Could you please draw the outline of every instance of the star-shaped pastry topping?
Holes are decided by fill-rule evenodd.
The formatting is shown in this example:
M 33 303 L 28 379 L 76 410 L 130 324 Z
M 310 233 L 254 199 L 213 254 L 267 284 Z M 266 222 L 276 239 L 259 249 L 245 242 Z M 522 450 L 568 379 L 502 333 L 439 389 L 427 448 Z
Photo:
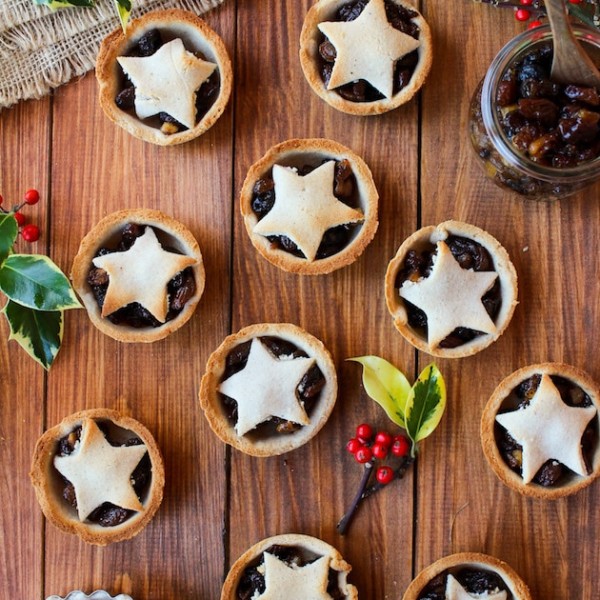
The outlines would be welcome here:
M 265 579 L 265 590 L 257 599 L 262 600 L 331 600 L 331 596 L 327 592 L 329 565 L 330 560 L 328 556 L 324 556 L 311 563 L 301 567 L 288 565 L 272 554 L 265 552 L 263 555 L 264 559 Z
M 168 297 L 167 284 L 178 273 L 195 264 L 197 259 L 164 250 L 151 227 L 147 225 L 144 234 L 135 240 L 131 248 L 123 252 L 115 252 L 102 256 L 95 257 L 92 262 L 97 267 L 106 271 L 109 276 L 109 282 L 102 310 L 102 316 L 104 317 L 131 303 L 137 302 L 149 311 L 160 322 L 164 324 L 168 310 Z
M 79 519 L 84 522 L 90 513 L 105 502 L 109 502 L 119 507 L 130 510 L 141 511 L 143 507 L 135 492 L 131 480 L 131 475 L 147 451 L 146 445 L 126 446 L 111 446 L 93 419 L 85 419 L 82 424 L 81 436 L 72 454 L 54 457 L 54 467 L 74 485 Z
M 363 221 L 364 217 L 362 212 L 348 206 L 336 198 L 333 192 L 335 161 L 331 160 L 326 162 L 306 175 L 299 175 L 295 169 L 278 165 L 273 165 L 273 177 L 275 189 L 275 201 L 272 208 L 255 226 L 253 231 L 263 236 L 284 235 L 293 241 L 309 261 L 314 261 L 325 232 L 335 226 Z
M 258 338 L 253 338 L 246 366 L 220 384 L 219 391 L 237 402 L 237 411 L 238 419 L 235 427 L 237 435 L 241 436 L 273 416 L 302 425 L 308 425 L 310 421 L 296 394 L 296 389 L 304 375 L 315 362 L 314 358 L 283 356 L 277 358 L 271 354 Z
M 323 22 L 318 25 L 321 32 L 326 36 L 336 49 L 336 58 L 327 88 L 333 89 L 354 81 L 362 79 L 368 82 L 387 98 L 392 98 L 393 92 L 395 62 L 416 49 L 421 45 L 418 40 L 394 28 L 388 21 L 383 0 L 370 0 L 359 16 L 354 21 L 330 22 Z
M 448 575 L 445 593 L 445 600 L 471 600 L 475 599 L 482 600 L 507 600 L 507 594 L 505 590 L 500 591 L 486 592 L 476 594 L 467 592 L 461 584 L 451 574 Z
M 433 258 L 433 265 L 429 276 L 414 282 L 407 280 L 401 286 L 399 292 L 400 296 L 424 311 L 427 317 L 428 344 L 434 348 L 459 326 L 490 334 L 496 332 L 496 327 L 486 310 L 481 300 L 482 296 L 492 287 L 498 275 L 495 271 L 477 272 L 470 269 L 463 269 L 456 260 L 445 242 L 441 241 L 437 243 L 437 252 Z
M 522 447 L 522 475 L 524 483 L 530 483 L 546 460 L 556 460 L 581 476 L 588 475 L 582 453 L 581 440 L 584 431 L 592 418 L 597 414 L 596 407 L 572 407 L 564 403 L 557 388 L 549 375 L 544 373 L 539 386 L 529 404 L 521 409 L 497 415 L 496 419 Z
M 118 62 L 135 87 L 135 108 L 138 118 L 144 119 L 164 111 L 188 128 L 193 128 L 196 122 L 196 91 L 210 76 L 218 65 L 199 58 L 186 50 L 181 39 L 177 38 L 160 47 L 155 53 L 147 57 L 117 57 Z

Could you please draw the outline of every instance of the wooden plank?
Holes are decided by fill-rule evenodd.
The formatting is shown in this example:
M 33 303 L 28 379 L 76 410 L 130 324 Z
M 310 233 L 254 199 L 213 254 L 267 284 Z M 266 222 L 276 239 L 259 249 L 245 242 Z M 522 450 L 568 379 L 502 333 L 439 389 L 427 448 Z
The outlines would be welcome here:
M 198 239 L 206 268 L 207 288 L 190 323 L 167 339 L 151 344 L 121 344 L 96 331 L 83 310 L 69 316 L 65 333 L 65 348 L 48 381 L 48 426 L 74 411 L 94 407 L 118 408 L 143 422 L 155 436 L 163 454 L 167 479 L 163 504 L 153 521 L 136 538 L 102 549 L 84 544 L 48 525 L 46 548 L 46 593 L 63 593 L 75 588 L 131 592 L 135 598 L 218 597 L 224 560 L 222 538 L 226 490 L 225 449 L 215 441 L 198 407 L 198 386 L 209 352 L 227 332 L 229 307 L 229 264 L 231 208 L 231 109 L 200 139 L 174 148 L 162 148 L 138 141 L 108 121 L 97 104 L 95 79 L 92 73 L 80 81 L 61 88 L 56 94 L 52 156 L 53 212 L 52 228 L 53 252 L 61 266 L 68 270 L 82 237 L 101 217 L 115 210 L 131 207 L 155 207 L 183 222 Z M 227 46 L 232 49 L 235 3 L 227 2 L 223 7 L 206 15 L 206 19 L 224 38 Z M 67 564 L 77 564 L 77 569 L 64 569 Z
M 14 342 L 6 343 L 10 329 L 3 316 L 0 320 L 0 459 L 0 503 L 4 508 L 0 513 L 0 598 L 34 598 L 39 596 L 43 583 L 43 522 L 28 476 L 34 445 L 42 430 L 43 422 L 45 391 L 45 372 Z M 37 224 L 43 233 L 40 241 L 31 245 L 18 238 L 16 250 L 25 253 L 47 253 L 46 225 L 48 213 L 48 156 L 46 150 L 49 146 L 51 98 L 39 101 L 26 102 L 2 112 L 0 120 L 0 191 L 4 199 L 3 207 L 8 209 L 21 202 L 25 191 L 30 188 L 39 189 L 41 200 L 38 205 L 23 209 L 28 222 Z M 4 295 L 0 304 L 5 305 Z
M 341 114 L 325 104 L 311 90 L 303 77 L 298 58 L 298 42 L 303 21 L 311 2 L 284 3 L 270 0 L 240 3 L 238 18 L 238 64 L 237 75 L 235 189 L 239 190 L 249 166 L 261 157 L 271 146 L 290 138 L 329 137 L 350 147 L 364 158 L 371 168 L 380 196 L 380 226 L 375 239 L 355 264 L 325 276 L 303 277 L 283 272 L 260 257 L 253 248 L 239 215 L 235 211 L 233 331 L 254 322 L 294 322 L 320 338 L 333 354 L 341 388 L 332 417 L 320 434 L 305 446 L 279 458 L 257 459 L 232 451 L 230 528 L 228 537 L 230 565 L 248 547 L 264 537 L 287 532 L 299 532 L 317 536 L 334 545 L 355 568 L 351 577 L 364 598 L 397 597 L 410 580 L 412 529 L 412 475 L 374 497 L 364 504 L 347 536 L 340 537 L 334 528 L 357 489 L 362 470 L 343 449 L 358 423 L 366 421 L 390 430 L 393 426 L 361 389 L 359 365 L 343 362 L 348 357 L 367 354 L 382 355 L 413 376 L 415 354 L 394 329 L 385 305 L 383 282 L 388 262 L 416 222 L 417 122 L 416 102 L 380 117 L 362 118 Z
M 570 499 L 553 503 L 527 500 L 503 487 L 484 460 L 478 436 L 481 411 L 492 391 L 503 378 L 521 366 L 546 361 L 564 361 L 586 369 L 598 380 L 598 370 L 591 346 L 584 341 L 599 323 L 593 294 L 597 289 L 597 265 L 594 257 L 581 247 L 582 240 L 598 239 L 598 207 L 588 199 L 597 195 L 597 189 L 557 204 L 525 202 L 485 180 L 466 136 L 470 96 L 498 49 L 521 29 L 506 12 L 469 3 L 458 12 L 453 4 L 426 2 L 427 16 L 436 34 L 437 61 L 423 98 L 423 224 L 438 223 L 450 217 L 465 220 L 486 229 L 506 246 L 519 275 L 519 304 L 509 329 L 496 344 L 471 358 L 454 361 L 437 361 L 448 382 L 448 408 L 444 423 L 422 456 L 417 491 L 419 523 L 415 561 L 417 570 L 445 555 L 458 551 L 482 551 L 508 561 L 530 585 L 534 598 L 594 598 L 590 584 L 600 563 L 597 545 L 586 535 L 571 536 L 573 531 L 594 531 L 599 521 L 591 507 L 598 501 L 598 487 L 593 487 Z

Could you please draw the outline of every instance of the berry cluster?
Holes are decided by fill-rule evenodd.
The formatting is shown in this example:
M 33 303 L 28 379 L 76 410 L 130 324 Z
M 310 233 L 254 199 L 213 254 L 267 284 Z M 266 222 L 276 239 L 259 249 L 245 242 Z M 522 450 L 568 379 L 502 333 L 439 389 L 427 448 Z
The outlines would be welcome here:
M 410 444 L 406 437 L 402 435 L 393 436 L 385 431 L 379 431 L 375 434 L 372 427 L 366 423 L 362 423 L 356 429 L 356 436 L 348 441 L 346 445 L 347 451 L 354 455 L 355 460 L 360 464 L 375 463 L 375 461 L 383 461 L 390 455 L 400 458 L 406 457 L 410 449 Z M 375 472 L 375 477 L 378 483 L 385 485 L 391 482 L 396 476 L 394 469 L 388 465 L 379 465 Z
M 33 224 L 26 224 L 26 217 L 20 210 L 26 205 L 33 205 L 37 204 L 40 198 L 38 190 L 30 189 L 24 195 L 23 203 L 13 206 L 12 210 L 8 211 L 2 207 L 4 199 L 0 194 L 0 212 L 6 214 L 12 213 L 19 227 L 21 235 L 26 242 L 36 242 L 40 236 L 40 231 L 38 226 Z

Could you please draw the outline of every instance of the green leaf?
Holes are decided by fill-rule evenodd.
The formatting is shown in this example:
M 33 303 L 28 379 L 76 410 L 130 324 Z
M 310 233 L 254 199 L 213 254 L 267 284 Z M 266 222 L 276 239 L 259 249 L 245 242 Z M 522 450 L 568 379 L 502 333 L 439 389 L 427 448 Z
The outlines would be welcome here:
M 81 306 L 74 293 L 67 278 L 60 270 L 48 257 L 40 255 L 30 255 L 14 254 L 6 258 L 0 269 L 0 289 L 14 302 L 33 309 L 48 311 L 52 311 L 76 308 Z
M 18 232 L 18 225 L 13 213 L 0 213 L 0 263 L 12 252 L 12 248 L 17 238 Z
M 377 356 L 365 356 L 347 359 L 362 364 L 363 368 L 363 384 L 367 394 L 381 406 L 392 421 L 401 427 L 405 429 L 405 406 L 407 398 L 411 390 L 411 386 L 402 372 L 389 362 Z
M 10 326 L 10 333 L 9 340 L 16 340 L 33 359 L 46 369 L 50 368 L 60 348 L 63 334 L 63 316 L 62 311 L 40 311 L 29 308 L 9 300 L 2 310 Z
M 406 430 L 413 443 L 412 454 L 416 452 L 416 444 L 431 434 L 439 423 L 445 409 L 446 401 L 446 391 L 444 379 L 435 364 L 429 364 L 421 373 L 412 388 L 407 400 L 405 409 L 406 419 Z
M 132 5 L 130 0 L 114 0 L 115 5 L 120 19 L 123 31 L 126 32 L 127 24 L 131 13 Z
M 63 8 L 74 7 L 90 7 L 94 6 L 94 0 L 34 0 L 34 4 L 48 6 L 51 10 L 55 10 Z

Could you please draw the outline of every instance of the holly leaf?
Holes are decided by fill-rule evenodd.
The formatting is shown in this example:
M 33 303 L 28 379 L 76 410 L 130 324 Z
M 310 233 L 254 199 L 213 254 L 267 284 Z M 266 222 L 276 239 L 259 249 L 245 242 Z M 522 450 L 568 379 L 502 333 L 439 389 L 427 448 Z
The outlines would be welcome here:
M 63 335 L 63 311 L 41 311 L 26 307 L 9 300 L 2 310 L 10 326 L 9 340 L 16 340 L 26 352 L 43 367 L 47 370 L 52 364 L 60 348 Z
M 12 252 L 12 248 L 17 238 L 18 232 L 18 225 L 13 213 L 0 213 L 0 263 Z
M 416 453 L 416 444 L 430 435 L 438 425 L 444 412 L 446 403 L 446 391 L 444 379 L 435 364 L 429 364 L 421 373 L 412 388 L 406 401 L 405 412 L 406 430 L 412 442 L 412 454 Z
M 130 15 L 132 9 L 132 5 L 130 0 L 114 0 L 115 5 L 121 24 L 123 31 L 126 32 L 127 25 Z
M 393 365 L 384 359 L 376 356 L 363 356 L 347 359 L 359 363 L 363 366 L 363 385 L 368 395 L 380 405 L 392 421 L 401 427 L 405 429 L 405 406 L 411 387 L 405 375 Z
M 30 255 L 14 254 L 7 257 L 0 268 L 0 290 L 13 301 L 23 306 L 37 310 L 54 311 L 81 307 L 66 277 L 55 264 L 48 257 L 41 255 Z

